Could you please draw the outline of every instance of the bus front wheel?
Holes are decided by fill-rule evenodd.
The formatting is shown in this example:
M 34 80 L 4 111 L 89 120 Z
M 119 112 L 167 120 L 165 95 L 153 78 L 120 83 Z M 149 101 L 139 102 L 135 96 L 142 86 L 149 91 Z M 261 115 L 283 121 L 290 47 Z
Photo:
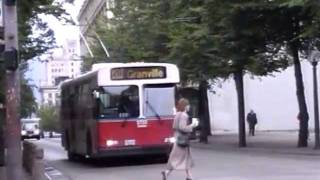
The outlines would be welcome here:
M 87 133 L 87 143 L 86 144 L 87 148 L 86 152 L 87 150 L 87 155 L 90 157 L 92 154 L 92 143 L 90 133 Z
M 68 160 L 71 161 L 75 161 L 76 159 L 76 154 L 71 152 L 70 151 L 69 149 L 67 155 L 68 153 Z

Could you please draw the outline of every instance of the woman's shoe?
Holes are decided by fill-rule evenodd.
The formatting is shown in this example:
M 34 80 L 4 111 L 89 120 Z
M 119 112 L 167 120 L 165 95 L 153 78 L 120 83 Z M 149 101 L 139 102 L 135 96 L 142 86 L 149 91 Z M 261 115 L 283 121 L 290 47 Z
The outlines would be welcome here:
M 166 171 L 163 171 L 161 172 L 162 176 L 162 180 L 167 180 L 167 176 L 165 172 Z
M 193 180 L 190 178 L 186 178 L 186 180 Z

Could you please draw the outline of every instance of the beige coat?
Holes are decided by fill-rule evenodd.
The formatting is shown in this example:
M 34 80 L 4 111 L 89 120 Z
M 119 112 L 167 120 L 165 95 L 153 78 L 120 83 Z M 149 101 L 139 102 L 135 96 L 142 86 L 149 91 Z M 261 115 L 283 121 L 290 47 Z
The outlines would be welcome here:
M 190 147 L 188 147 L 184 148 L 180 147 L 175 143 L 169 157 L 168 163 L 167 165 L 169 170 L 186 170 L 192 168 L 194 164 L 191 154 Z M 186 112 L 177 112 L 173 123 L 173 127 L 179 127 L 179 129 L 185 132 L 190 133 L 192 132 L 193 128 L 191 125 L 187 125 L 188 119 L 189 118 Z M 179 132 L 175 131 L 175 137 L 177 137 L 178 133 Z

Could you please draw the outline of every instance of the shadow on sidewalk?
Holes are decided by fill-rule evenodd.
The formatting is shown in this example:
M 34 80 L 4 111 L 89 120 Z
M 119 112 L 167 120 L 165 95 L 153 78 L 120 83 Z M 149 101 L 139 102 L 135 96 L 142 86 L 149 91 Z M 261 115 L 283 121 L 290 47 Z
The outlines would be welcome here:
M 0 180 L 7 180 L 6 175 L 6 166 L 0 166 Z M 22 173 L 24 173 L 23 176 L 24 179 L 22 180 L 32 180 L 30 176 L 25 172 Z
M 196 148 L 209 149 L 218 151 L 235 152 L 262 153 L 290 154 L 299 155 L 320 156 L 320 150 L 313 150 L 314 143 L 313 138 L 314 140 L 314 134 L 310 132 L 310 140 L 308 141 L 309 147 L 305 148 L 297 148 L 298 132 L 296 131 L 261 131 L 257 132 L 255 136 L 247 136 L 247 147 L 243 148 L 238 148 L 238 134 L 234 133 L 225 133 L 213 134 L 209 139 L 209 144 L 202 144 L 196 141 L 193 142 L 192 146 Z
M 6 180 L 5 175 L 5 167 L 4 166 L 0 166 L 0 180 Z

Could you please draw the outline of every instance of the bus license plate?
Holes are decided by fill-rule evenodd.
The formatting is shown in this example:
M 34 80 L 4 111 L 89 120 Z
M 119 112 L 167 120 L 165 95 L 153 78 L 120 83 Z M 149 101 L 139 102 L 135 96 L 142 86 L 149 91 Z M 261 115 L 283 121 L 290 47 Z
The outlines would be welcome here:
M 145 119 L 141 119 L 137 120 L 137 127 L 140 128 L 146 128 L 148 125 L 148 121 Z
M 124 142 L 125 146 L 132 146 L 136 144 L 136 141 L 134 140 L 125 140 Z

